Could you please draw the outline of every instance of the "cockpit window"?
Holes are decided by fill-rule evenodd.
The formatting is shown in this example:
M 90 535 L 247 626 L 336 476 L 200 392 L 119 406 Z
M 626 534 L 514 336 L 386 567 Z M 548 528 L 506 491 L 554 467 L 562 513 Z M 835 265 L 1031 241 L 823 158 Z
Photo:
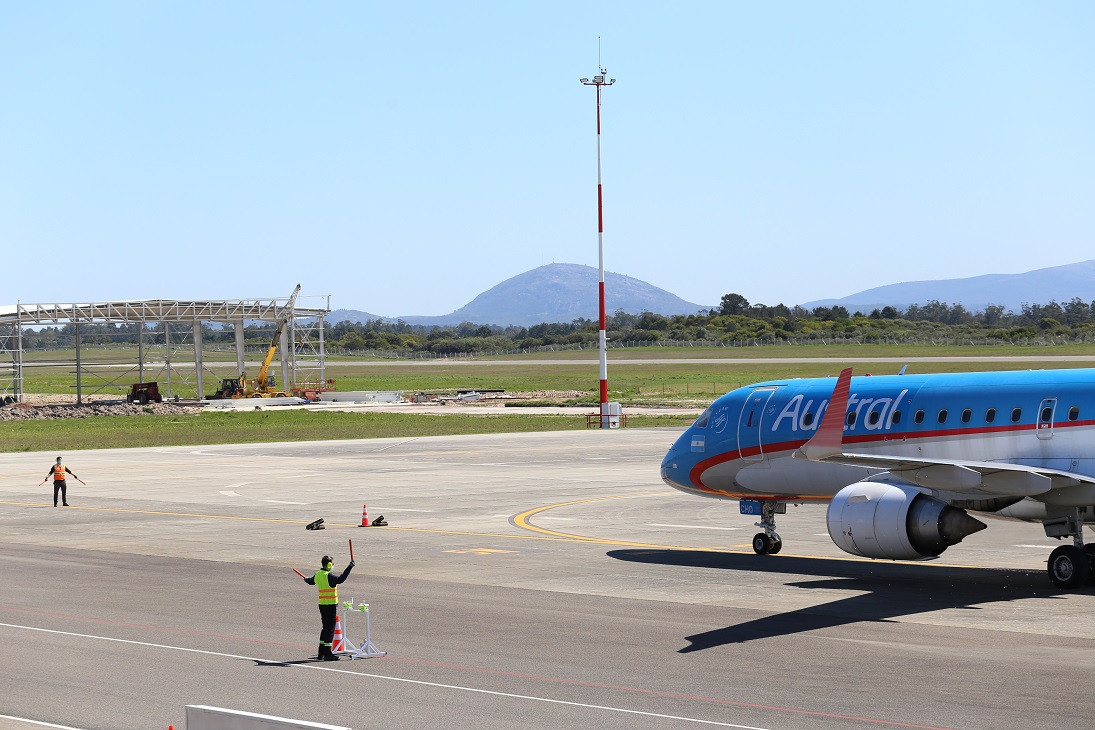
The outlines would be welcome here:
M 710 417 L 711 411 L 708 407 L 695 422 L 692 427 L 700 429 L 706 428 Z

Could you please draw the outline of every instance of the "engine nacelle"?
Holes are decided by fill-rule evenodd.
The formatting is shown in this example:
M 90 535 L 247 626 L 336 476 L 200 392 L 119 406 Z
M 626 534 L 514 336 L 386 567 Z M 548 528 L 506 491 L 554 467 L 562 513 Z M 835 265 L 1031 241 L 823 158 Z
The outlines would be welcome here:
M 848 553 L 865 557 L 901 560 L 915 560 L 936 557 L 951 545 L 958 544 L 965 536 L 986 528 L 985 524 L 968 515 L 964 510 L 952 507 L 913 488 L 881 482 L 861 482 L 844 487 L 834 497 L 827 510 L 827 524 L 830 537 L 839 548 Z

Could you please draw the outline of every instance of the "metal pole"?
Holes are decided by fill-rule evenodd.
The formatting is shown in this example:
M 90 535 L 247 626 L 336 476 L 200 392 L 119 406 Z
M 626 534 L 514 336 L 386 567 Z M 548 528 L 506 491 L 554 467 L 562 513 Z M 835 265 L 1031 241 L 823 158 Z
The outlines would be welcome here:
M 139 375 L 138 382 L 144 383 L 144 377 L 143 373 L 144 367 L 144 357 L 143 338 L 144 322 L 142 321 L 137 322 L 138 332 L 138 367 Z
M 606 80 L 606 69 L 600 67 L 600 74 L 594 76 L 592 81 L 585 78 L 581 79 L 581 84 L 594 86 L 596 91 L 597 174 L 598 242 L 599 280 L 598 294 L 599 300 L 599 359 L 601 428 L 609 428 L 609 418 L 607 412 L 608 391 L 607 370 L 607 348 L 603 233 L 603 198 L 601 148 L 601 88 L 615 83 L 615 79 Z
M 235 339 L 235 343 L 237 366 L 237 377 L 243 377 L 245 365 L 245 351 L 244 322 L 241 320 L 233 323 Z
M 325 374 L 325 346 L 324 333 L 325 325 L 323 315 L 319 315 L 317 323 L 319 328 L 318 338 L 319 350 L 319 355 L 320 381 L 321 387 L 326 383 Z
M 203 345 L 202 322 L 197 319 L 193 324 L 194 359 L 196 374 L 197 398 L 199 401 L 204 399 L 203 374 Z
M 171 348 L 169 322 L 163 321 L 165 345 L 165 363 L 167 375 L 167 393 L 169 400 L 172 396 Z
M 17 302 L 16 324 L 17 332 L 16 343 L 17 341 L 15 368 L 14 376 L 15 380 L 14 389 L 14 394 L 16 401 L 21 403 L 24 399 L 23 386 L 23 350 L 21 320 L 22 305 Z
M 74 322 L 75 330 L 75 341 L 76 363 L 77 370 L 76 374 L 77 406 L 82 404 L 81 354 L 80 325 L 78 321 Z M 72 310 L 75 317 L 75 305 Z

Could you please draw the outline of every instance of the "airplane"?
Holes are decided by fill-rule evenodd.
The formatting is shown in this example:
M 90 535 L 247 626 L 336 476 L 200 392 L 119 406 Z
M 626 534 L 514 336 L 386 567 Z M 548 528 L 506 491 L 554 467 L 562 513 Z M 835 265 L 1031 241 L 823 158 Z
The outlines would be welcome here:
M 1052 551 L 1046 567 L 1050 581 L 1061 589 L 1095 583 L 1095 544 L 1083 544 L 1083 524 L 1095 522 L 1095 458 L 1090 445 L 1095 437 L 1095 368 L 907 375 L 905 366 L 898 375 L 854 376 L 848 367 L 838 377 L 774 380 L 741 387 L 717 398 L 669 449 L 660 467 L 665 483 L 688 494 L 739 501 L 741 514 L 760 516 L 752 549 L 762 555 L 778 553 L 783 545 L 774 520 L 791 503 L 828 502 L 826 521 L 831 540 L 846 553 L 874 559 L 928 560 L 987 526 L 968 512 L 976 512 L 1042 523 L 1047 537 L 1073 539 Z

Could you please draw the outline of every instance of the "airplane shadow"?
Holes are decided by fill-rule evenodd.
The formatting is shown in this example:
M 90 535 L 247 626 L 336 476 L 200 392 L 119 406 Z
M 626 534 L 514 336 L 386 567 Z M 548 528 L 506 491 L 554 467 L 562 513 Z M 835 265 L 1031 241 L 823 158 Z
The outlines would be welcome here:
M 815 576 L 820 579 L 786 583 L 782 585 L 800 588 L 862 591 L 859 595 L 687 636 L 688 645 L 677 651 L 688 653 L 730 644 L 782 636 L 868 621 L 880 621 L 945 609 L 979 610 L 979 605 L 1029 598 L 1053 598 L 1067 592 L 1052 587 L 1043 571 L 950 568 L 904 563 L 853 561 L 676 550 L 622 549 L 607 552 L 609 557 L 627 562 L 721 570 L 762 572 L 774 575 Z

